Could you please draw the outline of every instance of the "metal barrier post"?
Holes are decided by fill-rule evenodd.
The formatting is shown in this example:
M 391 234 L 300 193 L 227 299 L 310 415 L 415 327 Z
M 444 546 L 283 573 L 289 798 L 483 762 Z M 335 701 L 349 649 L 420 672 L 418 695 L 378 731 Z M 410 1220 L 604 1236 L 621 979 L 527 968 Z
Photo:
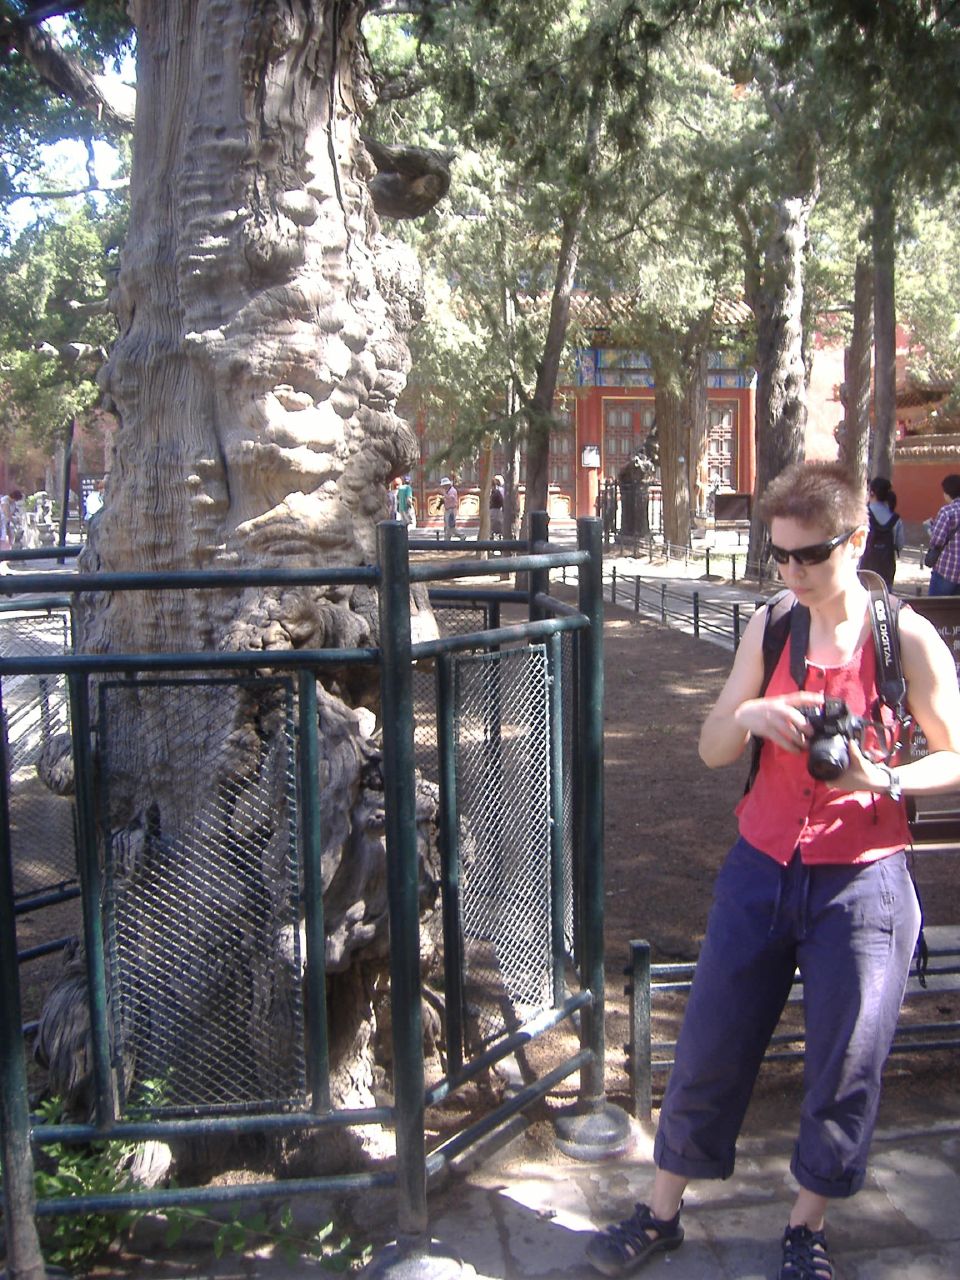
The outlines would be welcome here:
M 733 603 L 733 635 L 734 651 L 738 648 L 741 636 L 740 625 L 741 620 L 739 603 Z
M 626 972 L 628 976 L 627 993 L 629 997 L 631 1039 L 628 1047 L 631 1088 L 631 1112 L 635 1118 L 645 1120 L 650 1118 L 652 1103 L 651 971 L 650 944 L 644 940 L 630 940 L 630 961 Z
M 437 738 L 440 790 L 439 833 L 442 873 L 442 911 L 444 946 L 445 1026 L 448 1071 L 454 1077 L 463 1067 L 463 1016 L 464 1008 L 463 985 L 463 937 L 461 923 L 461 897 L 459 827 L 457 816 L 457 788 L 455 742 L 455 704 L 453 664 L 450 654 L 442 654 L 437 657 L 436 678 Z
M 549 746 L 550 754 L 550 872 L 551 898 L 551 959 L 553 999 L 556 1006 L 563 1004 L 565 992 L 565 972 L 564 914 L 566 899 L 566 889 L 563 860 L 564 808 L 563 770 L 563 670 L 561 637 L 553 634 L 548 641 L 548 657 L 550 712 Z
M 398 1203 L 398 1237 L 365 1268 L 364 1275 L 457 1276 L 463 1269 L 459 1257 L 430 1241 L 426 1191 L 425 1086 L 420 970 L 419 891 L 415 781 L 413 680 L 410 617 L 409 547 L 406 527 L 397 520 L 378 524 L 378 551 L 381 570 L 379 593 L 381 668 L 381 720 L 383 728 L 383 767 L 390 932 L 391 1015 L 394 1056 L 394 1110 Z
M 710 575 L 710 548 L 708 545 L 705 549 L 705 573 L 708 578 Z
M 592 1055 L 581 1069 L 578 1104 L 556 1118 L 557 1146 L 572 1157 L 591 1160 L 625 1153 L 631 1145 L 630 1121 L 623 1109 L 606 1102 L 604 1080 L 605 1050 L 604 1014 L 605 992 L 603 945 L 604 893 L 603 818 L 603 618 L 601 525 L 593 518 L 578 519 L 578 547 L 589 552 L 590 560 L 580 568 L 579 608 L 591 624 L 580 635 L 578 655 L 579 732 L 574 770 L 578 788 L 578 910 L 580 921 L 580 981 L 591 992 L 592 1002 L 581 1010 L 580 1045 Z
M 304 875 L 304 905 L 306 944 L 306 1001 L 310 1048 L 308 1071 L 312 1110 L 319 1115 L 331 1110 L 329 1080 L 329 1055 L 325 966 L 325 940 L 322 875 L 322 842 L 318 778 L 318 705 L 315 673 L 310 669 L 298 674 L 300 806 Z
M 7 1270 L 12 1280 L 43 1280 L 46 1274 L 35 1224 L 34 1166 L 30 1142 L 30 1121 L 19 984 L 10 826 L 6 733 L 0 727 L 0 833 L 3 837 L 0 858 L 0 1152 L 2 1158 L 4 1218 L 8 1261 Z
M 108 1129 L 115 1120 L 115 1092 L 111 1060 L 104 935 L 102 915 L 102 875 L 98 853 L 97 830 L 94 799 L 94 768 L 92 754 L 88 677 L 83 673 L 71 672 L 68 677 L 75 780 L 78 866 L 83 907 L 83 929 L 93 1057 L 92 1072 L 94 1088 L 96 1122 L 99 1129 Z
M 529 589 L 529 600 L 528 615 L 531 621 L 541 619 L 544 613 L 535 603 L 537 594 L 549 594 L 550 574 L 549 569 L 532 570 L 528 577 Z M 533 511 L 530 516 L 529 532 L 530 550 L 533 554 L 537 543 L 546 543 L 549 538 L 549 514 L 543 511 Z
M 419 884 L 414 773 L 413 711 L 409 568 L 406 530 L 398 520 L 378 525 L 378 546 L 380 565 L 381 720 L 383 727 L 383 765 L 390 930 L 390 966 L 398 1188 L 398 1225 L 401 1236 L 424 1237 L 427 1231 L 424 1096 L 419 930 Z
M 695 638 L 699 638 L 700 632 L 700 599 L 699 592 L 694 591 L 692 598 L 693 610 L 693 633 Z

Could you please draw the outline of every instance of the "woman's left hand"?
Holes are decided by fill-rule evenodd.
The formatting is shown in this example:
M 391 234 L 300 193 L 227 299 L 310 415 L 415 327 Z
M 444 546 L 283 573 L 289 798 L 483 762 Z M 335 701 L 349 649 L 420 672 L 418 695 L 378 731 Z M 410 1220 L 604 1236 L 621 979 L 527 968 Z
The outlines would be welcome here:
M 851 791 L 866 790 L 880 792 L 887 790 L 889 780 L 884 769 L 864 755 L 856 739 L 848 739 L 849 761 L 848 768 L 830 784 L 840 790 Z

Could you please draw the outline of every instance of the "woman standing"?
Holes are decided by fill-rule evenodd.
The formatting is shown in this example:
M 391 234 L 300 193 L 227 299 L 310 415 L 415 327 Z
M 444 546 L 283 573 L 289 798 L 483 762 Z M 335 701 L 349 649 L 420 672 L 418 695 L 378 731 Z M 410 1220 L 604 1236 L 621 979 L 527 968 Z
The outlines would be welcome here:
M 864 553 L 860 562 L 860 568 L 878 573 L 884 580 L 888 588 L 892 589 L 896 570 L 897 560 L 904 544 L 904 531 L 902 521 L 896 511 L 896 496 L 888 479 L 878 476 L 870 481 L 868 508 L 868 529 Z
M 781 1280 L 831 1280 L 824 1229 L 826 1206 L 861 1190 L 879 1101 L 881 1072 L 891 1044 L 921 919 L 905 853 L 909 835 L 902 794 L 923 795 L 960 785 L 960 695 L 954 658 L 931 624 L 905 606 L 899 612 L 899 641 L 909 709 L 927 737 L 929 755 L 891 770 L 886 760 L 868 758 L 851 739 L 847 768 L 827 782 L 811 776 L 807 757 L 813 731 L 806 712 L 823 707 L 825 698 L 842 699 L 854 716 L 879 719 L 878 672 L 866 592 L 856 572 L 866 542 L 862 496 L 840 465 L 815 463 L 790 466 L 768 488 L 758 508 L 772 539 L 771 553 L 798 605 L 790 616 L 809 623 L 804 662 L 791 664 L 791 644 L 787 642 L 764 690 L 763 640 L 767 609 L 759 609 L 747 627 L 725 686 L 701 729 L 700 756 L 710 768 L 738 760 L 752 738 L 761 742 L 756 780 L 737 807 L 740 835 L 721 871 L 661 1113 L 653 1157 L 657 1167 L 650 1198 L 630 1219 L 593 1237 L 586 1256 L 604 1275 L 626 1275 L 654 1254 L 681 1245 L 680 1200 L 690 1178 L 728 1178 L 734 1169 L 736 1142 L 760 1065 L 799 968 L 803 979 L 805 1030 L 804 1094 L 791 1170 L 799 1188 L 782 1240 Z

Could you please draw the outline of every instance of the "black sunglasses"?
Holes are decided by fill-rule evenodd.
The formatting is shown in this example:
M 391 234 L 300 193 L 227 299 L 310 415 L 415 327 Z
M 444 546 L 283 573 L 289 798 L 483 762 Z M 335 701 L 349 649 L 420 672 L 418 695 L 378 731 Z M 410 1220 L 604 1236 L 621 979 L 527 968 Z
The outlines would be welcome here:
M 852 536 L 854 529 L 836 536 L 828 541 L 795 549 L 785 549 L 771 543 L 769 548 L 772 559 L 779 565 L 787 564 L 791 556 L 798 565 L 807 566 L 819 564 L 825 562 L 836 548 L 846 542 Z

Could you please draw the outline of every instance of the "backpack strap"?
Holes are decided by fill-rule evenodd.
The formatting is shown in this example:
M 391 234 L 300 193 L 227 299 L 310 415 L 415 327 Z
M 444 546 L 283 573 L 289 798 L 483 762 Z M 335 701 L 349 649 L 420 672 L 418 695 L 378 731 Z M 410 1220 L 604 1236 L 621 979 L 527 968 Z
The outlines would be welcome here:
M 791 591 L 783 589 L 770 598 L 765 604 L 766 613 L 762 642 L 763 675 L 759 696 L 763 696 L 771 680 L 788 637 L 792 637 L 794 629 L 794 618 L 797 613 L 806 613 L 806 633 L 800 650 L 800 640 L 791 643 L 792 659 L 794 650 L 799 649 L 800 656 L 804 661 L 809 631 L 809 611 L 798 604 Z M 751 740 L 751 760 L 744 793 L 750 790 L 759 768 L 762 739 L 754 736 Z

